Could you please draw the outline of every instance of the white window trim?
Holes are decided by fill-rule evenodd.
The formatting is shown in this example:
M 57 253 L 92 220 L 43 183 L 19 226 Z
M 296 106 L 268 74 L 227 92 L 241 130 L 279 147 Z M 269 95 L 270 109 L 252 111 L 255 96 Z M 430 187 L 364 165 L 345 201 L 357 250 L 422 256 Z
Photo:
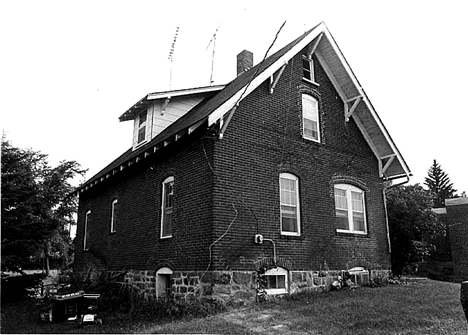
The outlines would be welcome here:
M 288 173 L 280 173 L 279 180 L 280 202 L 280 225 L 281 235 L 296 236 L 300 236 L 301 234 L 301 230 L 300 209 L 299 186 L 299 181 L 298 177 L 292 174 Z M 281 200 L 281 179 L 287 179 L 292 180 L 295 182 L 296 186 L 296 197 L 297 201 L 296 206 L 297 210 L 296 214 L 297 224 L 297 232 L 290 232 L 284 231 L 282 230 L 282 226 L 281 205 L 282 205 Z
M 111 233 L 115 233 L 116 232 L 115 221 L 115 207 L 117 203 L 118 205 L 118 199 L 114 199 L 112 202 L 111 207 L 111 218 L 110 231 Z
M 303 93 L 301 97 L 302 109 L 302 132 L 303 138 L 312 141 L 319 143 L 321 143 L 321 136 L 320 121 L 320 117 L 318 100 L 314 97 L 312 95 Z M 306 119 L 304 115 L 304 99 L 307 99 L 315 101 L 317 105 L 316 113 L 317 123 L 317 139 L 310 137 L 305 134 L 305 124 L 304 119 Z M 311 119 L 306 118 L 310 121 Z
M 160 285 L 159 280 L 161 280 L 161 275 L 164 276 L 171 276 L 173 275 L 173 271 L 170 268 L 166 267 L 161 267 L 156 273 L 156 296 L 159 297 L 163 296 L 166 292 L 160 292 Z
M 141 113 L 138 117 L 137 123 L 136 142 L 136 146 L 140 146 L 142 144 L 147 142 L 148 134 L 148 123 L 149 125 L 148 119 L 150 115 L 148 110 L 145 110 L 147 111 Z M 139 133 L 142 128 L 145 128 L 145 135 L 143 140 L 141 141 L 139 141 Z M 142 114 L 146 113 L 146 119 L 144 123 L 142 124 L 140 124 L 140 119 Z
M 165 190 L 165 186 L 167 183 L 174 182 L 174 177 L 172 176 L 168 176 L 162 183 L 162 191 L 161 196 L 162 194 L 161 203 L 161 216 L 160 235 L 160 239 L 172 238 L 172 234 L 170 235 L 163 235 L 163 228 L 165 213 L 166 210 L 165 205 L 165 195 L 166 197 Z M 172 206 L 172 210 L 173 208 L 175 206 Z
M 311 79 L 305 78 L 303 74 L 303 80 L 316 85 L 320 85 L 315 81 L 315 79 L 314 62 L 312 56 L 313 55 L 306 56 L 308 55 L 302 55 L 302 58 L 307 61 L 308 61 L 309 67 L 309 71 Z
M 88 225 L 89 221 L 88 218 L 91 214 L 91 210 L 88 210 L 85 215 L 84 235 L 83 244 L 83 251 L 85 251 L 89 250 L 89 242 L 87 239 Z
M 348 184 L 337 184 L 333 187 L 345 191 L 348 205 L 348 220 L 349 230 L 340 229 L 336 229 L 337 232 L 344 233 L 350 233 L 354 234 L 367 235 L 367 221 L 366 208 L 365 191 L 355 186 Z M 358 192 L 362 194 L 363 209 L 364 227 L 365 231 L 354 230 L 354 224 L 352 202 L 352 195 L 351 191 Z M 336 203 L 335 205 L 335 212 L 336 210 Z
M 283 268 L 279 267 L 265 271 L 265 276 L 285 276 L 285 288 L 273 289 L 265 289 L 265 292 L 270 295 L 283 294 L 288 293 L 289 287 L 289 274 L 287 270 Z

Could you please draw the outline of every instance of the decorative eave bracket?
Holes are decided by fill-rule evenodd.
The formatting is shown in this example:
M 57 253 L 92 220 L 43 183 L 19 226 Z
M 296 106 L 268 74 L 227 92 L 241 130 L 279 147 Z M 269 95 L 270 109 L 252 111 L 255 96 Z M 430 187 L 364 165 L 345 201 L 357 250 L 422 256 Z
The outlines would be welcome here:
M 287 64 L 287 61 L 280 69 L 278 73 L 274 79 L 274 75 L 273 73 L 270 77 L 269 88 L 269 93 L 272 94 L 273 94 L 275 88 L 281 76 L 282 75 Z
M 230 111 L 227 115 L 226 120 L 223 118 L 220 119 L 220 130 L 218 135 L 219 139 L 223 139 L 224 134 L 236 110 L 238 106 L 238 104 L 236 104 Z
M 396 154 L 392 154 L 388 155 L 380 157 L 379 162 L 380 177 L 384 177 L 386 172 L 393 162 L 397 156 Z M 384 162 L 386 160 L 388 161 L 386 161 L 384 165 Z
M 359 103 L 362 101 L 362 95 L 358 95 L 360 96 L 357 96 L 347 100 L 345 103 L 345 117 L 347 123 L 354 112 Z

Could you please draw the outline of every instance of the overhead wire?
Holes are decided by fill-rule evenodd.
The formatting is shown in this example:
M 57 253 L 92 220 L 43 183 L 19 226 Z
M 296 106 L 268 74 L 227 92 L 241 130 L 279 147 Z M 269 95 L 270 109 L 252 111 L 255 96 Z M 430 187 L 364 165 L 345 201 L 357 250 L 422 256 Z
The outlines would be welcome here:
M 259 224 L 258 219 L 255 213 L 249 205 L 241 198 L 236 195 L 226 184 L 219 176 L 215 171 L 209 160 L 204 143 L 203 144 L 203 137 L 200 141 L 208 167 L 215 177 L 221 184 L 223 188 L 227 191 L 244 206 L 250 211 L 254 218 L 256 223 L 256 230 L 258 235 L 259 229 Z M 287 21 L 285 20 L 277 32 L 272 42 L 265 53 L 264 57 L 257 67 L 254 73 L 249 80 L 243 91 L 238 99 L 235 104 L 235 106 L 238 106 L 243 97 L 246 93 L 248 88 L 251 84 L 253 80 L 257 75 L 264 62 L 268 55 L 271 49 L 274 45 L 280 33 Z M 231 221 L 224 233 L 209 246 L 209 261 L 208 265 L 206 269 L 200 277 L 200 282 L 209 269 L 211 265 L 212 261 L 212 250 L 213 246 L 224 238 L 228 233 L 239 215 L 234 203 L 230 202 L 235 212 L 235 216 Z

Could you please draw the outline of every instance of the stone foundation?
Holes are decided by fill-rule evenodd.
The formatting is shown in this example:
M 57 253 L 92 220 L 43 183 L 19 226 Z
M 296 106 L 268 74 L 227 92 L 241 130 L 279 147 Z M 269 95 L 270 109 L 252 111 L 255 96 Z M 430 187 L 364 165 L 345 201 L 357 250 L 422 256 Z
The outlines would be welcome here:
M 171 278 L 171 288 L 172 296 L 176 299 L 192 300 L 197 299 L 213 299 L 225 302 L 246 303 L 256 302 L 258 283 L 258 275 L 256 271 L 220 271 L 194 272 L 174 271 Z M 289 294 L 307 291 L 325 292 L 330 290 L 333 282 L 343 275 L 343 271 L 289 271 Z M 141 292 L 145 298 L 156 296 L 156 280 L 155 271 L 128 271 L 124 277 L 124 282 Z M 385 284 L 388 280 L 390 270 L 372 270 L 363 274 L 353 275 L 351 279 L 355 285 L 367 286 L 374 280 L 381 284 Z

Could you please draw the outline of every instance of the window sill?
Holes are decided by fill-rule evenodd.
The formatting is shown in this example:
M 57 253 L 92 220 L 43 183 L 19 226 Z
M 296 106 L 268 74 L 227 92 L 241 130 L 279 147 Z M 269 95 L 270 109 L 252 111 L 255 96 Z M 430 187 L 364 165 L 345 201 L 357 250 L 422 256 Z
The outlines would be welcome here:
M 310 80 L 306 78 L 302 78 L 303 81 L 307 83 L 311 84 L 317 87 L 318 87 L 320 86 L 321 85 L 316 82 L 311 80 Z
M 304 140 L 308 142 L 312 142 L 318 144 L 323 144 L 319 141 L 321 140 L 317 140 L 309 138 L 302 136 L 303 140 Z
M 265 292 L 270 295 L 275 295 L 286 294 L 288 293 L 287 289 L 265 289 Z
M 133 150 L 136 150 L 148 143 L 150 142 L 146 140 L 143 141 L 135 145 Z

